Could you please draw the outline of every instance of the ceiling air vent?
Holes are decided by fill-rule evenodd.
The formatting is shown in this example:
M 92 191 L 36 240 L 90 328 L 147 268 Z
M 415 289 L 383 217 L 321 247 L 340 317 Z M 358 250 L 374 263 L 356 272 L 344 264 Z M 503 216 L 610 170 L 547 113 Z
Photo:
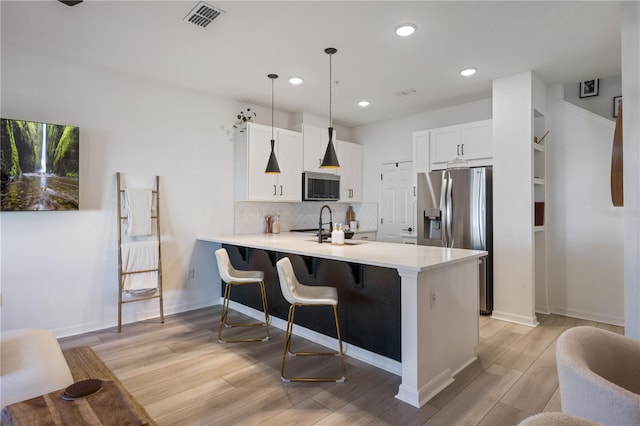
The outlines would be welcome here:
M 414 95 L 418 92 L 415 89 L 411 88 L 407 89 L 405 89 L 395 93 L 395 96 L 401 97 Z
M 225 12 L 201 1 L 184 19 L 184 20 L 202 28 L 206 28 L 211 22 Z

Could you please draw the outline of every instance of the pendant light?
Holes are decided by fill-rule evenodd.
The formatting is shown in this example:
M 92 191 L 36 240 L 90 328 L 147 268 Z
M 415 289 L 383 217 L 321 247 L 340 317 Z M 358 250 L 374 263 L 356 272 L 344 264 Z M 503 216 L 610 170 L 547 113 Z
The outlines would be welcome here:
M 271 80 L 272 85 L 272 89 L 271 122 L 272 132 L 271 141 L 271 150 L 267 165 L 264 173 L 271 174 L 278 174 L 281 172 L 279 166 L 274 150 L 275 141 L 274 138 L 274 80 L 278 78 L 278 75 L 274 74 L 269 74 L 268 76 Z
M 326 151 L 321 164 L 321 168 L 336 168 L 340 167 L 334 146 L 332 139 L 333 137 L 332 117 L 331 112 L 331 97 L 332 75 L 331 59 L 332 55 L 336 53 L 338 49 L 332 48 L 327 48 L 323 51 L 329 55 L 330 66 L 329 70 L 329 126 L 328 131 L 329 139 Z

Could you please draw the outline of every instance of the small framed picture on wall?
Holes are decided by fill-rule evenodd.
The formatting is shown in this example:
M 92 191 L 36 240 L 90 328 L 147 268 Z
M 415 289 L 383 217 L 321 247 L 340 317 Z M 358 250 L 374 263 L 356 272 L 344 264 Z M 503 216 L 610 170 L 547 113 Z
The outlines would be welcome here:
M 589 80 L 580 82 L 579 87 L 579 98 L 583 98 L 595 96 L 598 96 L 599 92 L 599 79 L 595 79 L 593 80 Z
M 618 117 L 619 113 L 619 108 L 622 104 L 622 96 L 616 96 L 614 97 L 613 98 L 613 117 L 616 118 Z

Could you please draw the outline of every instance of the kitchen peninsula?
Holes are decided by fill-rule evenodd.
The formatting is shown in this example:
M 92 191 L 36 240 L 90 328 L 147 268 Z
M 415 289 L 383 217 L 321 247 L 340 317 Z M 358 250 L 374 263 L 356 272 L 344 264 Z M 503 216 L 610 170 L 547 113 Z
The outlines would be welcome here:
M 276 261 L 285 255 L 299 260 L 293 264 L 298 278 L 304 283 L 303 275 L 318 277 L 318 270 L 333 271 L 344 269 L 353 287 L 359 287 L 362 291 L 383 292 L 383 297 L 369 297 L 362 303 L 371 316 L 384 311 L 384 317 L 364 322 L 374 335 L 397 318 L 398 330 L 384 339 L 400 349 L 390 353 L 377 351 L 375 342 L 369 347 L 346 340 L 346 354 L 379 365 L 402 376 L 397 398 L 416 407 L 421 406 L 452 382 L 454 375 L 475 360 L 479 336 L 478 269 L 479 259 L 487 254 L 483 251 L 441 248 L 424 246 L 366 241 L 348 241 L 343 247 L 319 242 L 312 234 L 286 233 L 277 234 L 257 234 L 218 236 L 200 236 L 197 240 L 214 243 L 216 249 L 223 244 L 233 254 L 232 259 L 241 262 L 251 257 L 260 259 L 264 268 L 268 291 L 276 292 L 277 275 L 273 275 Z M 326 273 L 319 283 L 337 287 L 343 309 L 363 309 L 363 306 L 349 306 L 350 300 L 342 297 L 349 289 Z M 356 354 L 370 351 L 373 356 L 367 359 Z M 349 328 L 349 322 L 346 317 L 342 327 Z M 273 324 L 278 327 L 283 324 L 274 318 Z M 377 363 L 376 357 L 390 362 Z M 395 297 L 397 304 L 388 303 Z M 270 313 L 275 316 L 270 305 Z

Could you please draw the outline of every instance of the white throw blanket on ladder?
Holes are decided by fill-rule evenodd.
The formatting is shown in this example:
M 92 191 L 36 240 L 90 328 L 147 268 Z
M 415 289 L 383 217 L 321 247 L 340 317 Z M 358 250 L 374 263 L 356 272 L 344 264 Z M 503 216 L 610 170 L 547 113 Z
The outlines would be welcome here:
M 152 189 L 137 189 L 133 188 L 125 190 L 125 197 L 127 216 L 127 226 L 126 233 L 130 236 L 146 236 L 151 235 L 152 198 Z
M 121 247 L 122 259 L 122 271 L 123 273 L 158 269 L 159 261 L 159 241 L 141 241 L 122 243 Z M 158 287 L 158 271 L 130 274 L 124 275 L 124 289 L 128 291 L 154 288 Z

